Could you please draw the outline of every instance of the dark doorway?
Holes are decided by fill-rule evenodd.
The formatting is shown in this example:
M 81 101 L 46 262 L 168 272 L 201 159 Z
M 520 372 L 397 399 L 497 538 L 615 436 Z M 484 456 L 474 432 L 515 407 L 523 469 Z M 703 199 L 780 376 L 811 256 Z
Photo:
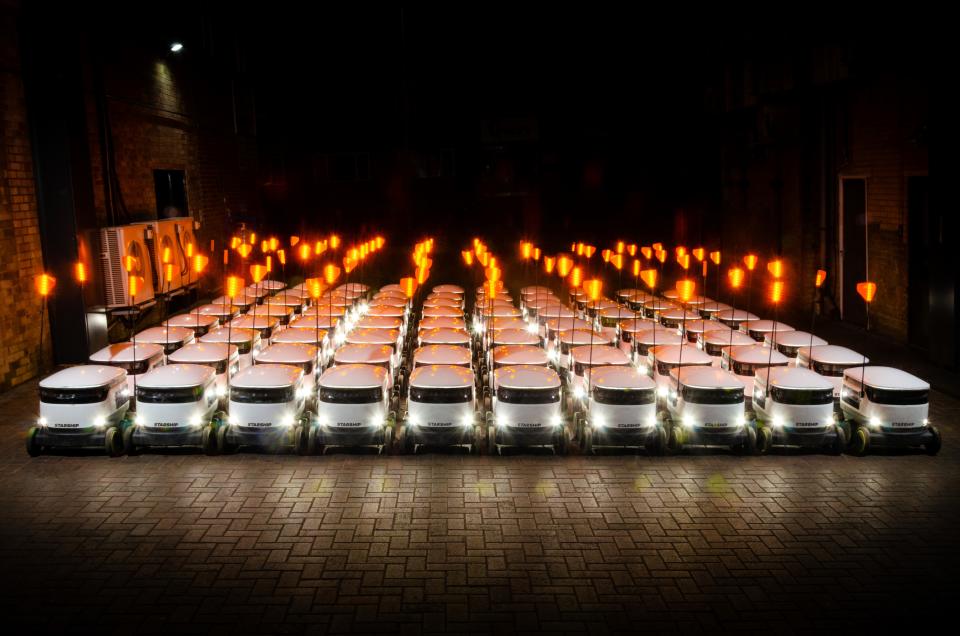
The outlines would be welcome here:
M 856 288 L 857 283 L 867 280 L 866 219 L 866 181 L 862 178 L 842 178 L 841 183 L 842 239 L 841 250 L 841 259 L 843 275 L 842 306 L 842 317 L 844 321 L 862 326 L 866 326 L 866 313 L 864 303 L 857 293 Z
M 154 170 L 155 189 L 158 219 L 174 218 L 188 216 L 185 174 L 184 170 Z
M 955 299 L 956 289 L 956 261 L 948 252 L 944 237 L 949 235 L 947 225 L 948 221 L 942 209 L 931 210 L 929 203 L 929 179 L 926 175 L 907 178 L 907 200 L 909 257 L 908 320 L 909 339 L 910 344 L 924 350 L 932 361 L 945 366 L 954 366 L 956 359 Z

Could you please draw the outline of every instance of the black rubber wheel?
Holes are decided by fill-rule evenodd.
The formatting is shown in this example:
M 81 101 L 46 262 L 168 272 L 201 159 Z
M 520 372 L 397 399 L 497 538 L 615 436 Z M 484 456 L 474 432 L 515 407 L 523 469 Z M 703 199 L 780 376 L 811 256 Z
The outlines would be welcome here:
M 746 426 L 744 438 L 740 445 L 740 450 L 742 454 L 749 455 L 755 454 L 757 449 L 757 430 L 751 426 Z
M 867 454 L 870 444 L 870 436 L 865 427 L 859 426 L 853 434 L 850 446 L 850 452 L 855 456 L 861 457 Z
M 293 449 L 296 454 L 303 456 L 307 454 L 309 431 L 310 423 L 302 423 L 295 429 L 294 440 L 294 447 Z
M 30 457 L 38 457 L 42 452 L 42 446 L 38 441 L 39 429 L 36 427 L 32 427 L 28 430 L 25 442 L 26 444 L 26 451 Z
M 136 456 L 139 452 L 139 448 L 134 440 L 134 433 L 136 429 L 136 425 L 131 425 L 124 429 L 122 436 L 123 445 L 125 453 L 129 456 Z
M 321 443 L 318 438 L 319 436 L 319 431 L 317 427 L 311 427 L 308 433 L 307 446 L 307 455 L 322 455 L 325 450 L 325 445 Z
M 757 434 L 756 455 L 765 455 L 770 449 L 773 442 L 773 434 L 771 430 L 765 426 L 757 430 Z
M 470 451 L 474 455 L 480 455 L 485 445 L 484 442 L 485 441 L 482 427 L 478 424 L 473 427 L 473 438 Z
M 383 433 L 383 440 L 381 448 L 381 454 L 390 454 L 393 452 L 394 432 L 394 426 L 385 426 Z
M 557 434 L 557 437 L 554 443 L 554 451 L 556 455 L 564 456 L 568 454 L 570 440 L 569 439 L 569 435 L 565 428 L 561 427 Z
M 230 424 L 222 425 L 216 429 L 216 443 L 220 453 L 223 454 L 232 454 L 238 451 L 238 445 L 228 441 L 228 435 Z
M 670 426 L 667 447 L 671 453 L 681 453 L 684 445 L 682 432 L 676 426 Z
M 586 415 L 582 412 L 578 411 L 574 413 L 573 422 L 573 437 L 578 443 L 582 440 L 585 433 L 586 423 Z
M 667 433 L 662 427 L 658 427 L 652 434 L 646 445 L 646 449 L 649 455 L 660 456 L 665 455 L 667 444 Z
M 846 447 L 847 443 L 846 437 L 843 430 L 840 426 L 835 426 L 835 435 L 828 447 L 829 454 L 837 456 L 841 455 Z
M 489 455 L 494 455 L 499 453 L 499 450 L 496 439 L 496 431 L 495 426 L 489 422 L 487 432 L 487 451 Z
M 116 427 L 111 426 L 105 430 L 104 437 L 104 449 L 107 455 L 111 457 L 117 457 L 123 454 L 123 442 L 122 437 Z
M 942 442 L 941 434 L 937 428 L 933 426 L 930 426 L 930 430 L 933 436 L 931 441 L 924 444 L 924 449 L 927 454 L 932 456 L 937 455 L 941 448 Z
M 205 454 L 211 456 L 217 454 L 216 433 L 212 425 L 208 425 L 203 429 L 201 443 L 201 448 Z
M 585 428 L 581 435 L 581 446 L 582 454 L 587 455 L 594 455 L 593 440 L 593 432 L 592 428 Z

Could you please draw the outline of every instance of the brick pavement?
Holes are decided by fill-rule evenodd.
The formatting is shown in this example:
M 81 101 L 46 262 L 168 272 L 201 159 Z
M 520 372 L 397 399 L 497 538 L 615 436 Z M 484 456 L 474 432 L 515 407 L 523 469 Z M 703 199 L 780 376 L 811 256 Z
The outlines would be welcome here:
M 108 633 L 273 633 L 534 631 L 583 632 L 757 630 L 800 633 L 819 629 L 916 627 L 940 617 L 957 592 L 960 455 L 960 402 L 935 394 L 934 417 L 943 427 L 945 442 L 940 457 L 893 455 L 858 458 L 794 454 L 745 459 L 721 453 L 662 458 L 627 455 L 558 458 L 534 454 L 484 458 L 439 454 L 387 458 L 351 453 L 319 458 L 246 454 L 212 458 L 190 453 L 149 454 L 131 458 L 65 455 L 28 459 L 22 445 L 25 423 L 35 407 L 33 382 L 0 396 L 0 567 L 8 625 L 30 620 L 34 632 L 103 630 Z

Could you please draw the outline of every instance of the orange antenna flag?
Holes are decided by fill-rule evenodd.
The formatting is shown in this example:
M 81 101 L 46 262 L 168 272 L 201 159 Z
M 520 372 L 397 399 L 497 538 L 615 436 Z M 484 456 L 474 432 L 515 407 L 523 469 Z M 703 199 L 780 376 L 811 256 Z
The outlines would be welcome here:
M 773 303 L 776 304 L 780 303 L 784 296 L 785 288 L 785 283 L 781 280 L 776 280 L 771 283 L 770 294 L 770 298 Z
M 718 251 L 713 251 L 709 253 L 709 257 L 712 262 L 718 267 L 721 263 L 721 253 L 718 249 Z
M 541 248 L 537 247 L 536 246 L 533 250 L 532 257 L 534 261 L 539 261 L 541 257 Z
M 768 272 L 776 279 L 782 278 L 784 270 L 783 262 L 779 258 L 774 260 L 770 261 L 767 265 Z
M 323 292 L 323 281 L 318 277 L 311 278 L 308 278 L 304 281 L 307 292 L 313 300 L 318 300 L 321 296 Z
M 319 255 L 323 253 L 327 250 L 327 241 L 316 241 L 314 247 L 314 255 Z
M 356 266 L 357 260 L 347 255 L 342 258 L 344 270 L 347 274 L 351 273 Z
M 678 298 L 683 302 L 688 302 L 694 295 L 696 287 L 695 281 L 688 279 L 683 279 L 676 282 L 676 289 L 678 293 Z
M 419 285 L 423 285 L 429 277 L 429 268 L 425 267 L 419 267 L 416 272 L 416 279 Z
M 684 270 L 688 270 L 690 265 L 690 254 L 686 253 L 682 253 L 684 254 L 679 255 L 677 259 L 678 262 Z
M 656 258 L 661 264 L 665 263 L 666 259 L 667 259 L 668 253 L 666 250 L 658 250 L 656 253 Z
M 644 246 L 639 249 L 641 253 L 645 259 L 650 260 L 653 258 L 653 249 L 648 246 Z
M 583 281 L 583 277 L 582 270 L 578 267 L 574 267 L 570 273 L 569 280 L 569 284 L 574 288 L 578 288 Z
M 138 267 L 138 260 L 135 256 L 128 255 L 124 257 L 124 268 L 127 273 L 129 273 Z
M 232 300 L 238 296 L 244 287 L 244 281 L 241 277 L 235 276 L 227 276 L 225 287 L 226 296 Z
M 624 241 L 621 240 L 616 242 L 615 250 L 617 254 L 622 254 L 624 253 L 626 249 L 626 245 Z
M 300 237 L 295 235 L 291 236 L 289 241 L 290 247 L 295 247 L 300 241 Z
M 249 244 L 245 243 L 241 243 L 237 248 L 238 253 L 240 254 L 241 258 L 246 259 L 250 254 L 253 248 Z
M 591 245 L 584 245 L 584 254 L 589 260 L 593 256 L 596 251 L 596 247 Z
M 279 242 L 278 238 L 272 236 L 269 240 L 269 244 L 270 250 L 275 252 L 278 248 L 279 246 Z
M 144 278 L 139 276 L 131 275 L 128 278 L 128 285 L 129 295 L 132 297 L 137 295 L 141 289 L 144 283 Z
M 856 288 L 858 294 L 868 303 L 872 303 L 877 291 L 877 286 L 875 282 L 867 281 L 857 283 Z
M 708 262 L 709 261 L 706 260 L 702 261 L 702 276 L 705 278 L 707 276 L 708 268 Z
M 605 249 L 601 252 L 601 256 L 604 262 L 605 263 L 609 263 L 610 260 L 613 253 L 611 249 Z
M 647 286 L 652 290 L 656 288 L 658 276 L 658 271 L 655 269 L 647 269 L 640 272 L 640 277 Z
M 818 269 L 815 276 L 815 287 L 820 288 L 825 280 L 827 275 L 826 270 Z
M 557 273 L 561 278 L 565 278 L 570 272 L 573 265 L 573 260 L 569 257 L 565 255 L 562 255 L 557 258 Z
M 743 262 L 747 269 L 752 272 L 754 270 L 759 259 L 755 254 L 748 254 L 743 257 Z
M 623 253 L 617 253 L 619 254 L 612 255 L 610 259 L 610 263 L 619 271 L 621 271 L 623 267 Z
M 638 278 L 640 274 L 642 266 L 642 262 L 638 259 L 634 259 L 632 262 L 632 275 L 636 278 Z
M 404 293 L 408 299 L 413 297 L 415 291 L 417 286 L 417 282 L 415 278 L 411 277 L 405 277 L 400 279 L 399 284 L 401 289 Z
M 576 252 L 577 256 L 584 256 L 585 244 L 579 241 L 576 245 Z
M 45 297 L 51 293 L 56 284 L 56 278 L 50 275 L 44 273 L 34 277 L 35 289 L 40 296 Z
M 494 267 L 490 267 L 485 270 L 485 276 L 486 280 L 495 282 L 500 280 L 501 272 L 500 268 Z
M 172 263 L 168 263 L 164 265 L 164 272 L 165 282 L 172 283 L 174 271 L 174 267 Z
M 658 242 L 659 243 L 653 243 L 652 246 L 653 251 L 658 252 L 663 250 L 663 244 Z
M 484 251 L 477 255 L 477 259 L 481 266 L 485 268 L 487 267 L 491 259 L 489 252 Z
M 265 276 L 267 272 L 266 266 L 261 264 L 254 264 L 249 267 L 250 273 L 254 283 L 256 284 L 262 281 Z
M 484 285 L 484 289 L 486 294 L 490 297 L 495 297 L 498 292 L 503 287 L 500 287 L 499 282 L 487 281 Z
M 82 261 L 78 261 L 75 265 L 74 272 L 75 277 L 78 283 L 82 284 L 86 283 L 88 279 L 88 275 L 87 270 L 85 265 Z
M 256 234 L 255 232 L 251 232 L 249 236 L 249 243 L 252 247 L 256 242 Z
M 739 267 L 733 267 L 728 270 L 728 278 L 730 285 L 733 289 L 738 289 L 742 286 L 745 277 L 745 273 L 743 269 Z
M 205 269 L 210 259 L 206 255 L 200 254 L 194 254 L 192 265 L 193 269 L 196 274 L 201 274 Z
M 687 255 L 687 249 L 683 246 L 679 246 L 675 247 L 675 252 L 678 262 L 686 253 Z
M 286 264 L 286 253 L 285 249 L 277 249 L 277 254 L 279 262 L 280 260 L 281 265 L 285 266 Z
M 473 252 L 469 250 L 462 250 L 461 254 L 463 261 L 466 266 L 472 266 L 474 260 L 473 256 Z
M 521 256 L 523 260 L 529 260 L 531 257 L 533 248 L 532 243 L 525 241 L 521 242 Z
M 337 250 L 341 244 L 341 240 L 339 236 L 335 234 L 331 234 L 328 240 L 328 244 L 330 249 Z
M 699 263 L 704 260 L 706 253 L 705 249 L 702 247 L 697 247 L 692 250 L 692 253 Z
M 311 246 L 305 243 L 300 245 L 299 252 L 299 258 L 304 262 L 308 261 L 312 253 Z
M 328 264 L 324 266 L 322 273 L 324 280 L 328 285 L 332 285 L 340 276 L 340 268 L 333 264 Z
M 590 301 L 596 301 L 601 297 L 602 287 L 602 281 L 599 279 L 591 279 L 584 282 L 583 288 Z
M 186 254 L 187 258 L 192 258 L 194 254 L 194 245 L 192 242 L 188 242 L 186 246 Z
M 223 253 L 223 265 L 228 265 L 229 261 L 229 250 L 224 248 Z
M 547 274 L 552 274 L 556 265 L 556 258 L 547 256 L 543 258 L 544 269 Z
M 638 246 L 635 244 L 629 244 L 626 249 L 630 257 L 635 257 L 638 249 Z

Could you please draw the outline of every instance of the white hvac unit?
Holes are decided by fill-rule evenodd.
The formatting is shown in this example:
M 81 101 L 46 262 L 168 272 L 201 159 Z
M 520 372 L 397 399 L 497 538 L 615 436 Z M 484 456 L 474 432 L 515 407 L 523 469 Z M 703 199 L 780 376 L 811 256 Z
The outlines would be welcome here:
M 194 232 L 194 220 L 189 217 L 159 220 L 149 224 L 152 231 L 148 245 L 153 260 L 156 276 L 154 283 L 158 293 L 175 294 L 192 282 L 196 282 L 196 277 L 191 275 L 191 265 L 187 256 L 188 244 L 193 244 L 195 252 L 199 249 Z M 168 249 L 170 256 L 170 262 L 173 266 L 173 273 L 170 282 L 166 282 L 163 255 Z
M 148 224 L 139 223 L 128 225 L 100 229 L 101 265 L 107 306 L 115 308 L 141 304 L 154 299 L 154 271 L 153 262 L 147 244 Z M 140 276 L 144 281 L 131 300 L 129 290 L 129 275 Z M 126 256 L 131 256 L 132 270 L 128 273 L 125 266 Z

